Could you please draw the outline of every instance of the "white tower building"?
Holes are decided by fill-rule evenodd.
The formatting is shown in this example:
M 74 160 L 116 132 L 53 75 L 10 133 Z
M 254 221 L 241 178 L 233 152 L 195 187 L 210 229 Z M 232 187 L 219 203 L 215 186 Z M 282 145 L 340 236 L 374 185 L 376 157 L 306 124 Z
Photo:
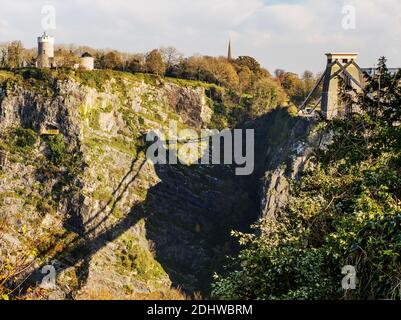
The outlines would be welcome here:
M 42 68 L 47 68 L 51 67 L 53 62 L 54 56 L 54 38 L 49 36 L 45 31 L 42 36 L 38 37 L 38 58 L 37 67 Z
M 42 35 L 43 36 L 38 37 L 38 53 L 39 55 L 44 54 L 46 54 L 48 58 L 54 58 L 54 38 L 49 36 L 46 32 Z

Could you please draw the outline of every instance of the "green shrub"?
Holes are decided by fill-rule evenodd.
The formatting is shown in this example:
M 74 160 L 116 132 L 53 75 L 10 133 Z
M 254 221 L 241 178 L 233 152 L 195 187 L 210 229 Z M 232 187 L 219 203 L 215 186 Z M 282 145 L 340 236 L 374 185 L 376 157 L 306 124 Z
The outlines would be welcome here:
M 16 73 L 21 75 L 22 76 L 24 80 L 28 80 L 32 79 L 42 81 L 51 81 L 52 79 L 52 74 L 51 70 L 34 68 L 27 68 L 16 72 Z
M 290 105 L 287 109 L 288 113 L 293 117 L 297 117 L 298 115 L 298 108 L 294 105 Z
M 113 72 L 109 71 L 101 71 L 97 70 L 91 71 L 87 71 L 77 70 L 75 73 L 75 78 L 84 85 L 89 87 L 94 88 L 100 91 L 104 91 L 104 85 L 113 78 Z
M 66 146 L 63 135 L 60 134 L 55 136 L 50 136 L 46 138 L 48 145 L 49 149 L 48 160 L 52 163 L 58 165 L 64 164 L 67 159 L 68 155 Z
M 19 128 L 14 131 L 15 139 L 15 143 L 17 147 L 22 148 L 33 148 L 37 140 L 37 136 L 36 132 L 30 129 L 20 128 Z
M 152 253 L 148 249 L 141 246 L 137 239 L 125 237 L 123 242 L 126 248 L 118 252 L 118 265 L 121 273 L 129 273 L 133 272 L 136 273 L 139 279 L 148 280 L 155 280 L 166 277 L 166 275 L 161 265 L 155 259 Z
M 5 134 L 4 137 L 0 143 L 0 148 L 5 150 L 16 156 L 16 158 L 19 161 L 23 160 L 24 163 L 30 159 L 34 150 L 35 145 L 37 141 L 38 136 L 37 136 L 36 132 L 30 129 L 20 128 L 14 130 Z

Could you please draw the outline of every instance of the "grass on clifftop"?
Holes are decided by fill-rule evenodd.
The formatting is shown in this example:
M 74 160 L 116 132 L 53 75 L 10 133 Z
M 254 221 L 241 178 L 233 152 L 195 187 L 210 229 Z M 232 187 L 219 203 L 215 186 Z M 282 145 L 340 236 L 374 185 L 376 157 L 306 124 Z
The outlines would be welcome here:
M 154 86 L 160 86 L 166 83 L 172 83 L 184 87 L 198 87 L 207 89 L 220 87 L 200 81 L 187 80 L 172 78 L 163 78 L 155 75 L 139 73 L 134 74 L 127 72 L 108 70 L 100 70 L 86 71 L 70 69 L 66 68 L 58 69 L 21 68 L 13 72 L 0 70 L 0 84 L 8 80 L 23 85 L 28 88 L 43 89 L 54 89 L 54 82 L 57 80 L 64 80 L 71 79 L 76 81 L 83 85 L 103 91 L 106 83 L 114 79 L 118 85 L 121 81 L 136 82 L 142 82 Z

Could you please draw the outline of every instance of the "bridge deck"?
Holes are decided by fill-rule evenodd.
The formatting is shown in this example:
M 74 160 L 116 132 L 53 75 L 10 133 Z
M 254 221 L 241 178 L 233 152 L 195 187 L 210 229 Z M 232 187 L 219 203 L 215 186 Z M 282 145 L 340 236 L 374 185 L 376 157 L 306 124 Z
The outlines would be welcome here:
M 373 76 L 375 74 L 376 68 L 362 68 L 360 69 L 368 74 L 368 75 Z M 401 70 L 401 68 L 389 68 L 389 73 L 393 75 L 394 74 L 400 70 Z

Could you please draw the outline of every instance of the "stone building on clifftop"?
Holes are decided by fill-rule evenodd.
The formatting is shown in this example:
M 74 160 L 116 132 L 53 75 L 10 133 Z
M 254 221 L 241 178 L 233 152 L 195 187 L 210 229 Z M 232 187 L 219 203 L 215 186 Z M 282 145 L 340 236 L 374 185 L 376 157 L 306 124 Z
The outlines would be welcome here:
M 49 36 L 45 31 L 42 36 L 38 37 L 38 56 L 36 66 L 39 68 L 50 68 L 55 67 L 54 62 L 54 38 Z
M 36 67 L 41 69 L 48 68 L 54 68 L 58 67 L 55 61 L 55 52 L 54 47 L 55 39 L 47 34 L 45 31 L 42 36 L 38 37 L 38 57 L 36 63 Z M 89 71 L 94 70 L 94 58 L 88 53 L 84 53 L 79 59 L 79 63 L 73 66 L 76 69 L 80 69 Z

